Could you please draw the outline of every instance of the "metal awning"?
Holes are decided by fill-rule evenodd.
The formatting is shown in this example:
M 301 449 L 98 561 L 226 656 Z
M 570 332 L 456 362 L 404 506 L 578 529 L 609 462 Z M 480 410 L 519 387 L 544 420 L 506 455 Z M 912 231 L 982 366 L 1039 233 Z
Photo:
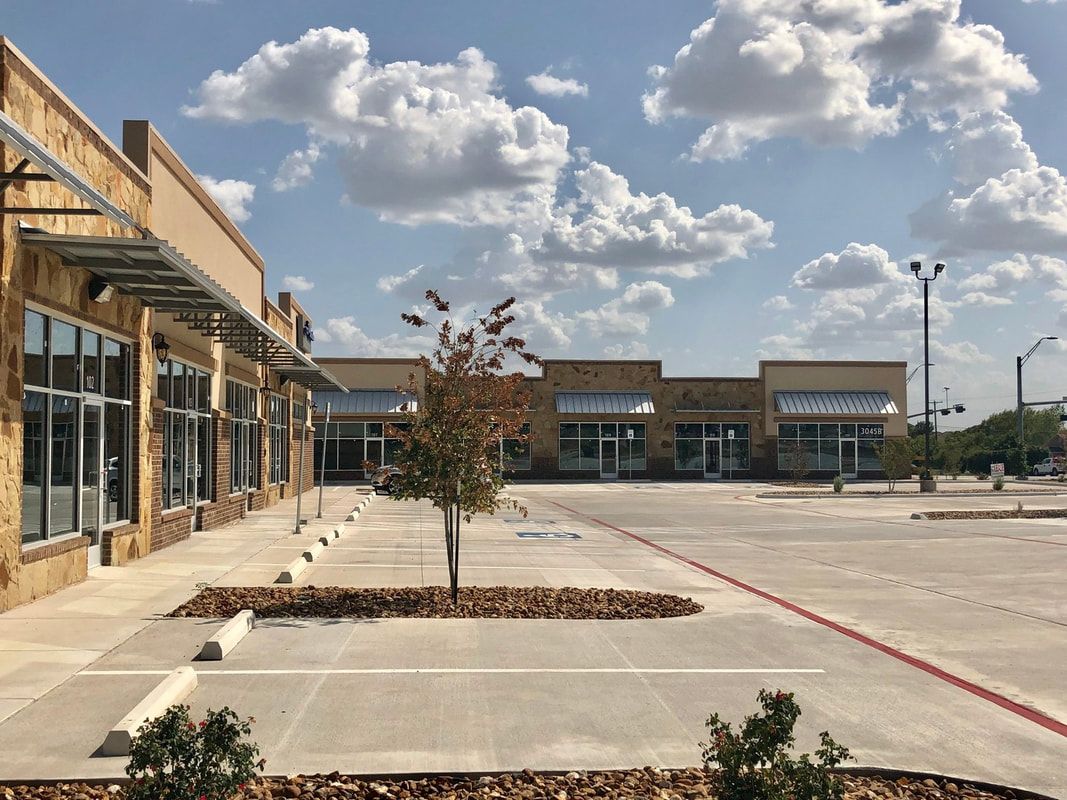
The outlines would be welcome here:
M 879 390 L 865 391 L 777 391 L 773 392 L 775 411 L 788 414 L 833 415 L 884 415 L 897 414 L 898 410 L 888 392 Z
M 33 181 L 48 180 L 58 182 L 89 205 L 89 209 L 51 208 L 20 208 L 4 207 L 0 212 L 10 214 L 102 214 L 126 228 L 141 229 L 131 216 L 110 201 L 100 192 L 23 128 L 8 115 L 0 111 L 0 140 L 24 158 L 13 172 L 0 176 L 0 194 L 11 182 L 29 180 Z M 32 164 L 42 172 L 30 173 L 23 171 Z
M 555 396 L 556 411 L 559 413 L 574 414 L 655 414 L 651 393 L 638 391 L 556 391 Z
M 143 304 L 159 312 L 170 313 L 204 336 L 215 338 L 239 354 L 268 367 L 280 376 L 313 390 L 328 389 L 342 393 L 348 391 L 336 378 L 304 354 L 165 241 L 153 238 L 90 237 L 53 234 L 24 228 L 21 241 L 26 245 L 43 247 L 60 256 L 66 265 L 84 268 L 110 283 L 121 292 L 137 297 Z
M 351 389 L 346 393 L 328 391 L 317 393 L 315 397 L 319 415 L 325 414 L 325 404 L 330 403 L 331 415 L 344 414 L 400 414 L 407 410 L 413 411 L 417 409 L 417 398 L 410 393 L 393 389 Z

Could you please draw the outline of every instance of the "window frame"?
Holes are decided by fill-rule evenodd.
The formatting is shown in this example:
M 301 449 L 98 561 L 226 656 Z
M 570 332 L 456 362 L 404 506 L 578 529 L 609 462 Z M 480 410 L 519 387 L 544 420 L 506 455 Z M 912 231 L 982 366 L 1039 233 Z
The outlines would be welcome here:
M 631 472 L 635 471 L 640 472 L 647 470 L 647 448 L 648 422 L 568 420 L 557 422 L 557 469 L 562 472 L 601 472 L 601 441 L 629 441 L 626 432 L 631 427 L 635 430 L 634 440 L 640 440 L 646 443 L 644 456 L 640 461 L 642 466 L 632 466 L 633 460 L 628 454 L 627 461 L 631 466 L 623 466 L 623 457 L 620 450 L 616 449 L 617 469 Z M 564 466 L 563 455 L 565 442 L 577 442 L 578 466 Z M 577 426 L 577 436 L 563 436 L 565 426 Z M 583 443 L 596 442 L 595 455 L 583 454 L 586 450 L 593 451 Z M 583 460 L 593 460 L 595 457 L 596 467 L 583 467 Z M 605 431 L 613 428 L 616 436 L 604 436 Z M 639 428 L 642 435 L 636 435 Z M 568 445 L 566 449 L 570 450 L 572 446 Z
M 25 381 L 25 369 L 23 373 L 23 393 L 34 392 L 43 395 L 41 462 L 42 483 L 39 499 L 39 538 L 25 542 L 21 520 L 25 515 L 25 494 L 20 519 L 20 549 L 27 551 L 58 541 L 81 536 L 83 527 L 81 503 L 73 500 L 72 518 L 74 522 L 72 530 L 52 535 L 51 482 L 53 466 L 53 402 L 56 397 L 72 398 L 77 404 L 74 426 L 74 437 L 77 447 L 74 470 L 77 477 L 74 494 L 79 499 L 80 477 L 83 473 L 83 409 L 86 402 L 101 406 L 101 432 L 105 448 L 107 440 L 106 418 L 109 406 L 125 406 L 126 429 L 119 459 L 121 470 L 119 480 L 124 495 L 114 502 L 125 512 L 120 518 L 102 524 L 99 533 L 131 523 L 131 456 L 134 451 L 133 412 L 130 381 L 133 370 L 133 339 L 32 301 L 23 302 L 23 358 L 26 354 L 26 313 L 39 315 L 43 321 L 42 337 L 44 385 Z M 76 365 L 75 389 L 53 388 L 53 366 L 52 327 L 54 320 L 75 328 Z M 112 397 L 107 393 L 106 344 L 111 341 L 125 348 L 125 385 L 122 397 Z M 86 390 L 83 384 L 83 365 L 85 332 L 98 336 L 96 375 L 98 384 L 94 389 Z M 106 450 L 100 456 L 103 469 L 107 469 Z

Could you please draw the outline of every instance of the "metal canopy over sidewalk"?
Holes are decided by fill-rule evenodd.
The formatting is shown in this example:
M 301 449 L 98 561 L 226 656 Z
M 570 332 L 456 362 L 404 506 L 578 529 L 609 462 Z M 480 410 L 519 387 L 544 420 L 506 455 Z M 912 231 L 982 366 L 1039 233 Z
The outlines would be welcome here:
M 6 214 L 101 214 L 128 228 L 141 229 L 132 217 L 113 203 L 6 114 L 0 111 L 0 140 L 24 158 L 12 173 L 4 174 L 0 183 L 0 194 L 11 182 L 47 180 L 57 182 L 88 204 L 89 208 L 32 208 L 4 207 L 0 212 Z M 32 164 L 40 169 L 41 173 L 29 173 L 24 170 Z
M 61 257 L 66 265 L 84 268 L 157 311 L 174 314 L 177 319 L 203 335 L 217 339 L 236 352 L 268 367 L 281 376 L 308 388 L 348 392 L 341 382 L 290 343 L 165 241 L 153 238 L 142 239 L 61 235 L 27 229 L 22 232 L 23 244 L 47 248 Z
M 888 393 L 883 391 L 773 391 L 775 410 L 780 413 L 793 414 L 873 415 L 886 415 L 898 413 L 898 409 Z

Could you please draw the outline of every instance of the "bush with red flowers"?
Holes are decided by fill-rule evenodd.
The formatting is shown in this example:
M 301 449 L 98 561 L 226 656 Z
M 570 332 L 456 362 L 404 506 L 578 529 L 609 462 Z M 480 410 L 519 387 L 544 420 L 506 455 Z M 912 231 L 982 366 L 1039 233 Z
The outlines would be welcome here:
M 190 720 L 188 706 L 176 705 L 170 707 L 163 715 L 141 727 L 131 746 L 129 763 L 125 769 L 132 782 L 126 792 L 126 800 L 230 800 L 254 778 L 256 768 L 262 769 L 264 760 L 257 760 L 259 749 L 249 738 L 253 719 L 241 720 L 228 706 L 218 711 L 208 711 L 205 718 L 197 723 Z
M 794 760 L 790 755 L 795 739 L 792 731 L 801 712 L 793 694 L 779 691 L 760 690 L 758 697 L 763 713 L 746 717 L 738 732 L 732 731 L 730 723 L 722 722 L 718 714 L 713 714 L 706 723 L 711 735 L 710 741 L 703 745 L 703 756 L 706 767 L 714 771 L 715 795 L 720 800 L 842 800 L 843 787 L 830 771 L 849 758 L 849 751 L 835 742 L 826 731 L 820 733 L 821 745 L 815 752 L 816 764 L 807 753 Z

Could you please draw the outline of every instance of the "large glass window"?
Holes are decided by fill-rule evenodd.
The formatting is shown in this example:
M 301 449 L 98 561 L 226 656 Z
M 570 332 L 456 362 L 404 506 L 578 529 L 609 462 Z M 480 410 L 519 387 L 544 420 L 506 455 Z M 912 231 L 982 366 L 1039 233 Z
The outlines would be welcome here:
M 269 457 L 268 482 L 272 484 L 277 484 L 288 481 L 289 471 L 289 400 L 285 397 L 271 394 L 269 401 L 268 435 L 269 443 Z
M 710 475 L 717 475 L 750 469 L 750 423 L 724 422 L 720 423 L 675 423 L 675 470 L 680 471 L 698 471 Z
M 49 493 L 49 537 L 75 532 L 75 505 L 78 473 L 77 469 L 79 401 L 75 398 L 61 395 L 53 395 L 51 407 L 51 455 Z
M 257 405 L 258 401 L 257 389 L 228 378 L 227 383 L 227 409 L 231 414 L 231 490 L 235 493 L 258 487 L 259 478 Z
M 23 494 L 22 517 L 22 541 L 25 543 L 37 541 L 43 538 L 43 499 L 45 492 L 45 455 L 44 444 L 46 440 L 47 394 L 35 391 L 25 391 L 23 398 L 23 469 L 22 482 Z
M 497 466 L 505 471 L 525 471 L 531 469 L 531 443 L 529 439 L 531 428 L 530 423 L 526 422 L 522 425 L 521 434 L 525 439 L 511 438 L 497 439 L 496 454 Z
M 157 394 L 165 402 L 162 449 L 162 507 L 166 509 L 186 507 L 210 499 L 210 407 L 210 373 L 179 361 L 169 360 L 164 364 L 157 365 Z
M 130 348 L 95 331 L 28 308 L 24 313 L 23 473 L 22 542 L 29 543 L 80 532 L 94 537 L 94 545 L 99 543 L 99 523 L 112 524 L 129 519 L 129 465 L 132 442 L 128 383 Z M 101 393 L 106 397 L 101 418 L 99 406 L 86 408 L 85 399 L 99 403 Z
M 881 467 L 875 449 L 884 442 L 884 425 L 880 423 L 778 423 L 778 470 L 789 471 L 794 469 L 797 458 L 801 459 L 806 470 L 840 472 L 842 440 L 846 442 L 846 448 L 851 447 L 851 442 L 855 439 L 859 471 L 879 471 Z
M 367 422 L 330 422 L 328 426 L 323 423 L 316 424 L 314 434 L 314 468 L 316 475 L 325 467 L 325 480 L 349 480 L 360 477 L 366 477 L 364 463 L 368 462 L 378 466 L 391 464 L 403 442 L 394 436 L 389 436 L 390 430 L 401 427 L 402 423 L 371 421 Z
M 617 468 L 631 472 L 646 470 L 646 423 L 601 423 L 569 422 L 559 424 L 559 470 L 564 471 L 577 470 L 600 471 L 601 440 L 618 441 L 616 452 Z M 629 431 L 634 432 L 631 439 Z
M 51 325 L 50 347 L 51 351 L 51 386 L 56 389 L 72 391 L 80 391 L 78 376 L 79 371 L 78 354 L 78 329 L 73 325 L 53 319 Z

